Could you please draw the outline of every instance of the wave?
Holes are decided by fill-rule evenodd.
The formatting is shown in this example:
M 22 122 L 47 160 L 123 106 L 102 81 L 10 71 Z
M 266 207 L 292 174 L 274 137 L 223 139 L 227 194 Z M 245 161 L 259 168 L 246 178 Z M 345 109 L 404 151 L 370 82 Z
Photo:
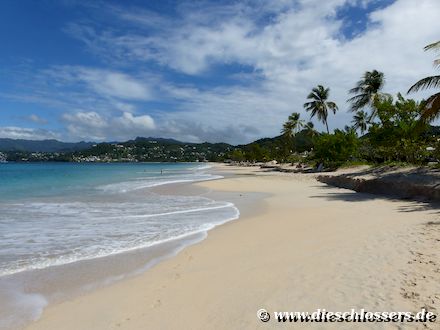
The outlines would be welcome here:
M 198 170 L 204 170 L 212 168 L 212 165 L 208 164 L 202 164 L 204 165 L 200 165 L 195 168 Z
M 112 281 L 132 273 L 144 271 L 165 258 L 170 257 L 187 246 L 204 239 L 211 228 L 239 218 L 240 212 L 232 203 L 217 201 L 201 196 L 158 195 L 148 188 L 167 184 L 213 180 L 223 177 L 203 172 L 211 165 L 207 164 L 190 167 L 164 165 L 163 175 L 159 175 L 162 165 L 144 165 L 142 173 L 138 165 L 121 169 L 117 166 L 101 168 L 82 166 L 80 175 L 71 176 L 72 169 L 68 168 L 58 176 L 40 177 L 38 171 L 32 176 L 35 180 L 29 182 L 33 190 L 47 192 L 47 194 L 9 194 L 10 198 L 0 200 L 0 300 L 7 302 L 0 314 L 0 326 L 15 326 L 36 318 L 47 303 L 51 301 L 51 297 L 40 290 L 28 291 L 37 281 L 42 288 L 46 286 L 46 279 L 50 277 L 51 285 L 57 275 L 63 278 L 68 273 L 75 285 L 87 286 L 101 283 L 101 277 L 107 277 L 102 281 Z M 94 266 L 93 277 L 96 270 L 107 272 L 107 268 L 99 269 L 100 265 L 111 265 L 121 260 L 130 260 L 142 255 L 136 262 L 136 267 L 128 269 L 124 263 L 116 273 L 108 273 L 93 280 L 88 276 L 76 276 Z M 60 297 L 59 288 L 54 288 L 53 297 Z M 54 182 L 58 184 L 57 189 L 50 190 Z M 9 286 L 17 282 L 19 286 Z M 32 182 L 44 182 L 39 185 Z M 68 176 L 69 180 L 63 181 Z
M 25 211 L 19 215 L 31 214 L 35 217 L 33 221 L 25 222 L 20 226 L 15 225 L 16 233 L 3 238 L 0 244 L 0 276 L 9 275 L 25 271 L 39 269 L 103 257 L 149 247 L 173 240 L 178 240 L 193 234 L 207 231 L 221 224 L 239 218 L 239 211 L 232 203 L 222 202 L 216 202 L 202 198 L 196 200 L 186 199 L 188 206 L 192 204 L 192 208 L 180 209 L 185 202 L 180 200 L 180 205 L 164 207 L 168 212 L 160 212 L 160 207 L 153 208 L 154 213 L 146 213 L 149 205 L 145 205 L 138 203 L 104 204 L 96 203 L 79 203 L 53 204 L 35 203 L 23 205 L 21 209 Z M 0 224 L 5 226 L 12 223 L 9 213 L 7 222 L 0 220 Z M 15 260 L 1 261 L 6 255 L 15 256 Z M 39 229 L 38 239 L 31 228 L 36 225 Z M 130 207 L 130 214 L 125 210 Z M 201 204 L 197 208 L 194 204 Z
M 219 179 L 224 177 L 219 175 L 205 174 L 198 174 L 192 176 L 184 177 L 177 175 L 168 175 L 163 178 L 159 177 L 155 177 L 150 179 L 140 179 L 129 181 L 98 186 L 97 189 L 107 193 L 123 193 L 150 188 L 158 186 L 178 183 L 193 182 L 207 181 Z

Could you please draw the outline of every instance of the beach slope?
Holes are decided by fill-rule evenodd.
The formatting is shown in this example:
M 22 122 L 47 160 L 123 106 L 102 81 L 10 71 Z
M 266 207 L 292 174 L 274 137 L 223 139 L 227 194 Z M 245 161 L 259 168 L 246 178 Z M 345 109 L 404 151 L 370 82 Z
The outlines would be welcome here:
M 243 169 L 240 176 L 197 184 L 215 190 L 239 192 L 244 202 L 249 192 L 261 192 L 267 194 L 255 210 L 245 208 L 239 220 L 231 222 L 210 231 L 207 239 L 187 248 L 176 256 L 161 263 L 143 274 L 62 303 L 47 307 L 40 320 L 30 325 L 29 329 L 262 329 L 286 327 L 271 320 L 265 324 L 256 318 L 257 310 L 264 308 L 270 311 L 313 311 L 324 308 L 329 311 L 348 311 L 352 308 L 374 311 L 418 311 L 424 306 L 435 312 L 439 311 L 439 257 L 438 253 L 440 226 L 433 225 L 438 221 L 436 210 L 416 202 L 392 200 L 325 185 L 306 175 L 266 174 Z M 308 324 L 306 328 L 329 328 L 329 324 Z M 339 323 L 334 327 L 350 329 L 352 325 Z

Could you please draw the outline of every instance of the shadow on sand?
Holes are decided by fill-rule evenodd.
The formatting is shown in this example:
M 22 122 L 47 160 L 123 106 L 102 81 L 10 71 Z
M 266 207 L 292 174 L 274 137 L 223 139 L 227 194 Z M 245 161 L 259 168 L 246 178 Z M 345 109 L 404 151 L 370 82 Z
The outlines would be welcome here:
M 327 185 L 316 185 L 315 187 L 323 191 L 323 193 L 319 195 L 310 196 L 311 198 L 322 199 L 330 201 L 360 202 L 374 200 L 387 200 L 395 203 L 405 201 L 404 205 L 400 204 L 397 208 L 399 212 L 406 212 L 429 211 L 436 214 L 440 214 L 440 203 L 436 202 L 431 202 L 420 200 L 398 198 L 368 193 L 357 192 L 343 188 L 340 188 Z

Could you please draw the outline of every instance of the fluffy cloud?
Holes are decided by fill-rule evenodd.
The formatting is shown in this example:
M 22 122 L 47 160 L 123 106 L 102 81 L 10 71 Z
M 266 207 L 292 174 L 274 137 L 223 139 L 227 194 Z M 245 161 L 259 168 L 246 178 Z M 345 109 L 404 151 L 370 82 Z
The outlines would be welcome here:
M 63 119 L 67 124 L 68 131 L 72 138 L 80 137 L 81 139 L 101 141 L 109 138 L 110 137 L 123 140 L 138 136 L 145 136 L 152 132 L 155 128 L 154 120 L 148 115 L 135 116 L 131 113 L 125 112 L 120 116 L 109 118 L 103 116 L 95 112 L 78 112 L 71 114 L 67 113 L 63 115 Z
M 114 97 L 131 100 L 147 100 L 151 97 L 149 89 L 141 82 L 136 80 L 125 74 L 100 70 L 94 70 L 82 68 L 79 69 L 77 78 L 87 84 L 98 93 L 105 96 Z
M 202 9 L 187 4 L 179 8 L 179 18 L 164 17 L 144 11 L 130 11 L 113 8 L 113 14 L 119 19 L 136 26 L 136 31 L 117 36 L 110 31 L 99 33 L 89 30 L 88 39 L 80 30 L 87 27 L 76 26 L 74 34 L 95 45 L 116 61 L 122 54 L 132 61 L 154 62 L 189 75 L 209 75 L 211 67 L 218 65 L 240 64 L 248 66 L 252 69 L 231 86 L 220 86 L 208 89 L 200 85 L 184 86 L 166 82 L 161 88 L 168 93 L 162 96 L 180 101 L 177 107 L 180 111 L 162 115 L 167 123 L 180 121 L 194 123 L 187 133 L 199 131 L 198 139 L 221 140 L 229 139 L 233 133 L 235 142 L 245 142 L 262 135 L 273 135 L 278 133 L 280 125 L 290 112 L 297 111 L 308 117 L 301 108 L 308 91 L 318 83 L 331 87 L 331 97 L 340 105 L 341 111 L 336 117 L 328 119 L 331 127 L 340 127 L 348 123 L 351 115 L 346 113 L 347 90 L 351 88 L 364 71 L 374 69 L 384 70 L 387 78 L 386 90 L 390 92 L 404 91 L 421 76 L 428 74 L 432 71 L 430 60 L 422 51 L 423 45 L 438 39 L 437 31 L 440 27 L 436 14 L 440 11 L 440 2 L 433 0 L 398 0 L 386 7 L 378 9 L 369 14 L 366 30 L 352 39 L 346 39 L 341 32 L 345 20 L 337 17 L 337 11 L 344 6 L 356 6 L 367 7 L 371 1 L 357 1 L 331 0 L 327 1 L 278 1 L 270 9 L 264 2 L 242 3 L 225 6 L 206 4 Z M 225 136 L 207 136 L 201 132 L 213 128 L 225 132 Z M 258 128 L 259 133 L 244 131 L 244 125 Z M 161 27 L 152 31 L 151 23 L 159 20 Z
M 42 102 L 51 102 L 68 113 L 63 116 L 71 138 L 110 139 L 130 138 L 139 135 L 154 135 L 192 141 L 225 141 L 235 143 L 245 143 L 257 138 L 278 134 L 282 123 L 292 111 L 300 112 L 303 118 L 309 119 L 302 106 L 310 89 L 320 83 L 331 88 L 330 98 L 338 103 L 340 110 L 338 114 L 329 118 L 330 128 L 342 127 L 350 122 L 352 114 L 347 113 L 347 92 L 366 70 L 379 69 L 386 75 L 386 91 L 391 93 L 404 92 L 421 77 L 432 74 L 431 56 L 423 52 L 423 46 L 438 39 L 440 2 L 436 0 L 402 0 L 388 1 L 366 0 L 280 0 L 276 1 L 242 1 L 219 5 L 214 2 L 182 2 L 176 9 L 176 14 L 169 16 L 137 8 L 107 6 L 99 17 L 106 19 L 90 23 L 72 22 L 65 29 L 70 35 L 82 41 L 103 65 L 101 69 L 82 66 L 58 66 L 44 71 L 38 84 L 38 92 L 24 97 Z M 368 8 L 373 4 L 383 4 L 368 14 L 364 28 L 349 36 L 343 34 L 344 29 L 352 23 L 349 16 L 341 17 L 339 12 L 355 7 Z M 428 94 L 417 94 L 418 99 Z
M 138 100 L 145 101 L 151 98 L 151 91 L 147 83 L 129 75 L 121 72 L 107 69 L 99 69 L 80 66 L 57 66 L 43 71 L 40 77 L 45 80 L 50 79 L 59 87 L 71 87 L 77 84 L 84 87 L 105 98 L 128 100 Z

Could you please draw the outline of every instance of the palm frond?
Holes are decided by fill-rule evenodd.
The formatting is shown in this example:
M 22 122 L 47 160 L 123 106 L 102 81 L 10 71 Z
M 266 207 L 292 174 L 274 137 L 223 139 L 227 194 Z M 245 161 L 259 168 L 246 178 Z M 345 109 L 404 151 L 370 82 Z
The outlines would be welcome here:
M 356 111 L 361 109 L 369 105 L 373 105 L 373 101 L 377 94 L 379 94 L 383 86 L 385 81 L 383 73 L 376 70 L 371 71 L 367 71 L 363 74 L 362 79 L 357 82 L 355 87 L 349 90 L 349 94 L 356 94 L 347 100 L 348 103 L 351 103 L 351 111 Z
M 426 51 L 436 49 L 440 49 L 440 41 L 439 41 L 432 43 L 424 47 L 425 52 Z
M 366 94 L 359 94 L 357 95 L 356 95 L 348 99 L 347 102 L 351 103 L 352 102 L 358 102 L 359 100 L 368 99 L 369 96 Z
M 315 107 L 315 105 L 316 101 L 314 101 L 310 102 L 304 103 L 303 107 L 307 110 L 305 111 L 310 111 L 311 108 Z
M 319 100 L 319 98 L 318 94 L 313 91 L 307 96 L 307 99 L 318 100 Z
M 307 98 L 314 101 L 304 103 L 305 111 L 310 112 L 310 118 L 317 117 L 319 121 L 323 122 L 326 126 L 328 132 L 328 126 L 327 122 L 328 114 L 328 110 L 331 109 L 335 113 L 337 109 L 337 105 L 333 102 L 327 101 L 328 97 L 329 97 L 330 89 L 326 88 L 322 85 L 318 85 L 313 88 L 311 93 L 309 94 Z
M 426 101 L 426 104 L 422 112 L 421 118 L 427 121 L 431 121 L 439 117 L 440 115 L 440 93 L 436 93 L 428 98 Z
M 356 111 L 364 107 L 369 104 L 371 100 L 369 96 L 365 94 L 360 94 L 362 95 L 357 95 L 347 100 L 348 103 L 351 103 L 351 107 L 350 110 L 352 111 Z
M 329 108 L 333 110 L 333 109 L 338 110 L 338 107 L 335 102 L 330 101 L 326 103 Z
M 332 110 L 333 114 L 336 114 L 336 112 L 338 109 L 338 107 L 335 102 L 330 101 L 326 103 L 327 107 L 331 110 Z
M 360 93 L 364 91 L 364 88 L 362 86 L 358 86 L 356 87 L 355 87 L 349 90 L 349 94 L 356 94 Z
M 432 76 L 424 78 L 415 83 L 413 86 L 411 86 L 407 93 L 416 92 L 421 89 L 435 88 L 440 86 L 440 75 L 438 76 Z

